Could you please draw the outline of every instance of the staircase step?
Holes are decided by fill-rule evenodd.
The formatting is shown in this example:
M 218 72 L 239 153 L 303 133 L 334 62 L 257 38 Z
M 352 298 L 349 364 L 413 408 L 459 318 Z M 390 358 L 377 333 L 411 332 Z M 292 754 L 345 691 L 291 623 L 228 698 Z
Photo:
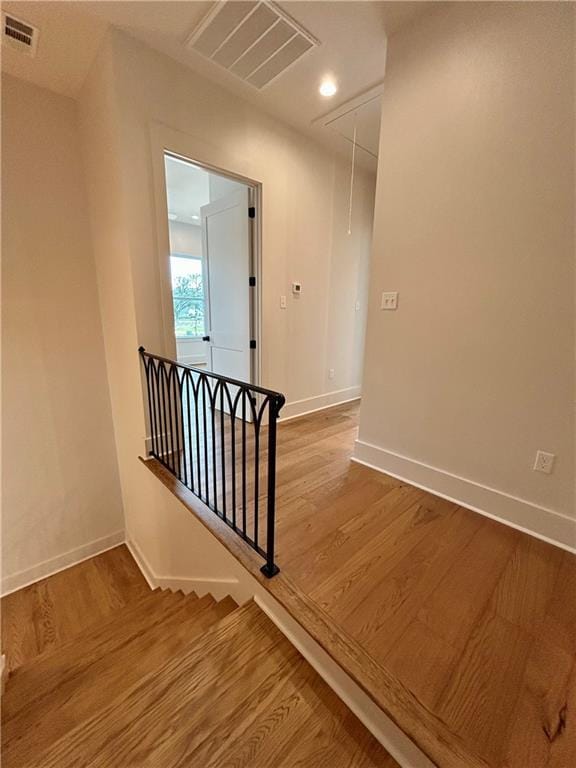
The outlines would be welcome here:
M 22 667 L 15 670 L 11 673 L 7 686 L 6 696 L 2 703 L 2 721 L 7 721 L 34 698 L 39 698 L 54 687 L 60 676 L 66 672 L 66 665 L 71 667 L 80 663 L 90 664 L 92 659 L 113 649 L 115 643 L 119 645 L 125 643 L 127 639 L 137 634 L 150 624 L 159 621 L 165 612 L 173 610 L 180 600 L 176 595 L 158 589 L 148 592 L 131 605 L 108 615 L 105 620 L 96 625 L 91 625 L 57 648 L 49 648 Z
M 9 758 L 3 768 L 75 768 L 82 765 L 98 768 L 133 765 L 142 768 L 192 766 L 207 768 L 230 766 L 255 768 L 272 765 L 278 768 L 299 765 L 372 767 L 397 765 L 363 727 L 265 615 L 251 602 L 229 614 L 190 646 L 175 653 L 172 659 L 112 699 L 107 697 L 100 710 L 43 751 L 38 748 L 25 754 L 8 751 Z
M 12 672 L 23 664 L 27 664 L 40 654 L 64 643 L 80 632 L 106 619 L 112 614 L 131 604 L 150 591 L 149 587 L 125 545 L 121 545 L 34 583 L 2 598 L 2 647 L 7 654 L 8 672 Z
M 89 717 L 148 673 L 153 673 L 176 654 L 189 647 L 194 637 L 203 632 L 233 609 L 236 604 L 216 604 L 211 596 L 202 597 L 173 595 L 162 602 L 172 604 L 158 612 L 149 604 L 148 624 L 140 619 L 133 624 L 118 616 L 118 626 L 109 625 L 99 638 L 85 637 L 23 671 L 13 693 L 19 704 L 10 703 L 3 731 L 3 766 L 22 766 L 46 749 L 57 739 Z

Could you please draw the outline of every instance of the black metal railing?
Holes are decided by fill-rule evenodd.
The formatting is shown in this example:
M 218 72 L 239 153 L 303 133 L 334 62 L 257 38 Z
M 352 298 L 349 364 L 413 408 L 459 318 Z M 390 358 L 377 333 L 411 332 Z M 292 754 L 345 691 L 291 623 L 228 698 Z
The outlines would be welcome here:
M 286 398 L 280 393 L 177 362 L 148 352 L 141 346 L 139 350 L 146 378 L 150 440 L 149 453 L 196 495 L 252 548 L 267 560 L 261 571 L 270 578 L 280 570 L 275 562 L 275 503 L 277 418 Z

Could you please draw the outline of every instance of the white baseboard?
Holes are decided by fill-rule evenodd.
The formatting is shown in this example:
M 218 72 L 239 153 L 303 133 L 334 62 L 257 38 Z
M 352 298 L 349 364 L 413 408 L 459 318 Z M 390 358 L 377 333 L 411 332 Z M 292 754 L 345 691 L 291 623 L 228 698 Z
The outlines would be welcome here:
M 553 510 L 540 506 L 521 498 L 506 493 L 385 449 L 369 443 L 357 440 L 354 449 L 353 460 L 401 480 L 531 535 L 572 552 L 576 552 L 576 520 Z
M 126 545 L 145 579 L 151 589 L 155 589 L 159 586 L 156 582 L 156 578 L 152 569 L 140 548 L 136 543 L 134 539 L 127 534 L 126 539 Z
M 236 578 L 211 578 L 188 576 L 174 576 L 158 575 L 154 570 L 133 538 L 127 537 L 126 544 L 151 589 L 159 588 L 174 591 L 180 590 L 185 594 L 193 592 L 200 597 L 210 593 L 216 600 L 220 600 L 229 595 L 239 604 L 244 602 L 248 597 Z
M 171 431 L 166 432 L 158 433 L 157 439 L 159 446 L 163 445 L 167 446 L 171 445 Z M 149 456 L 152 451 L 153 446 L 152 441 L 152 436 L 148 435 L 145 438 L 145 456 Z M 166 451 L 162 452 L 161 450 L 160 456 L 167 456 L 171 454 Z
M 206 354 L 199 354 L 197 355 L 186 355 L 178 358 L 178 362 L 195 367 L 202 366 L 207 364 Z
M 122 530 L 93 541 L 45 561 L 25 570 L 7 576 L 2 579 L 1 595 L 5 596 L 11 593 L 57 573 L 123 543 L 125 538 L 124 531 Z
M 361 390 L 360 386 L 352 387 L 327 393 L 317 396 L 296 401 L 288 402 L 282 409 L 279 421 L 283 422 L 327 408 L 353 401 L 360 398 Z

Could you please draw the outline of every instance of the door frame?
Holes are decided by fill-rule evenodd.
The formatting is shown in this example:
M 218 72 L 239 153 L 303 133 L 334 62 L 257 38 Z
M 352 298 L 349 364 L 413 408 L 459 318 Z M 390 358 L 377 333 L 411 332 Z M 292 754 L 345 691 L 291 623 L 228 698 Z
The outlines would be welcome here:
M 249 242 L 251 274 L 256 278 L 250 303 L 251 315 L 249 319 L 251 338 L 256 340 L 256 349 L 251 350 L 251 384 L 260 385 L 263 353 L 262 314 L 262 183 L 242 173 L 231 158 L 227 170 L 211 161 L 217 152 L 213 145 L 207 145 L 195 137 L 156 123 L 150 123 L 157 245 L 160 309 L 160 319 L 164 349 L 158 353 L 172 359 L 177 360 L 176 339 L 175 335 L 170 266 L 170 249 L 165 168 L 163 159 L 167 154 L 204 170 L 244 184 L 248 187 L 249 204 L 255 208 L 255 217 L 249 220 Z

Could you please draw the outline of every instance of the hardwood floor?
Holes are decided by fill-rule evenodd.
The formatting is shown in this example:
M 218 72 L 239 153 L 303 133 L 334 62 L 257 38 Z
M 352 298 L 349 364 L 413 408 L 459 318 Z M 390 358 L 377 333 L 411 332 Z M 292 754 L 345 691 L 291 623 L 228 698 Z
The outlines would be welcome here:
M 336 766 L 340 768 L 399 768 L 396 763 L 364 728 L 254 603 L 249 603 L 218 624 L 175 662 L 151 675 L 81 725 L 30 764 L 30 768 L 75 768 L 79 765 L 88 765 L 92 768 L 113 768 L 132 765 L 169 768 L 200 765 L 204 768 L 264 768 L 271 765 L 281 768 Z
M 280 425 L 278 471 L 278 561 L 284 574 L 382 667 L 395 677 L 473 753 L 490 766 L 512 768 L 566 768 L 576 764 L 576 556 L 349 460 L 357 428 L 357 403 L 328 410 Z
M 439 766 L 507 768 L 572 768 L 576 763 L 576 556 L 349 460 L 357 428 L 357 406 L 352 404 L 328 410 L 279 425 L 277 533 L 280 576 L 261 582 Z M 82 596 L 47 580 L 3 600 L 3 643 L 14 666 L 61 642 L 74 628 L 74 621 L 88 622 L 93 615 L 105 615 L 135 592 L 146 588 L 138 572 L 131 573 L 127 551 L 118 549 L 122 584 L 109 580 L 109 570 L 103 561 L 78 565 L 78 583 L 91 590 Z M 194 498 L 154 461 L 145 463 L 217 535 L 258 579 L 260 560 L 213 514 L 194 507 Z
M 64 608 L 64 586 L 82 605 L 94 599 L 98 591 L 104 611 L 81 630 L 69 626 L 55 638 L 53 644 L 22 663 L 10 676 L 2 702 L 2 764 L 7 768 L 128 768 L 181 768 L 185 766 L 253 768 L 310 766 L 344 768 L 400 768 L 253 601 L 240 608 L 229 597 L 217 602 L 210 596 L 185 595 L 142 587 L 138 570 L 125 547 L 120 547 L 44 581 L 44 591 L 59 587 L 51 606 L 54 613 Z M 31 622 L 33 628 L 42 636 L 43 618 L 33 610 L 37 604 L 34 590 L 23 591 L 16 606 L 15 622 Z M 90 583 L 97 572 L 107 576 L 96 587 Z M 4 648 L 10 656 L 15 647 L 13 640 Z M 17 610 L 28 602 L 29 610 L 17 616 Z
M 6 654 L 8 671 L 12 671 L 47 650 L 59 646 L 90 625 L 103 619 L 111 613 L 150 591 L 145 580 L 126 547 L 120 546 L 6 596 L 1 601 L 2 625 L 2 652 Z

